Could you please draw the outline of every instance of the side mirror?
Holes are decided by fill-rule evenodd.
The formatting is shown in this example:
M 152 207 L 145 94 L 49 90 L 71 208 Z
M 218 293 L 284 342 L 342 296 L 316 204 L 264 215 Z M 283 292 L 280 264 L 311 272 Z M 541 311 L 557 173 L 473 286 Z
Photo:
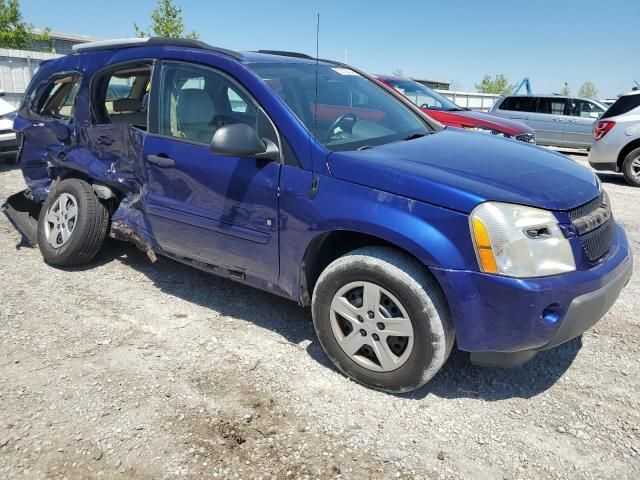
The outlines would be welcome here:
M 280 157 L 277 145 L 268 139 L 260 139 L 254 128 L 249 125 L 242 123 L 224 125 L 216 130 L 211 142 L 210 149 L 212 153 L 225 156 L 248 157 L 259 159 L 279 160 Z

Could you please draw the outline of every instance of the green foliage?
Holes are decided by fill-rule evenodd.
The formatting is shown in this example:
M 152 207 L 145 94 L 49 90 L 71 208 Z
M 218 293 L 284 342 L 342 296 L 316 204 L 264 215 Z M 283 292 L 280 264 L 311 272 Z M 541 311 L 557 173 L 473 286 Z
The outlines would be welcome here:
M 22 17 L 19 0 L 0 0 L 0 47 L 4 48 L 19 49 L 27 49 L 34 41 L 49 40 L 49 30 L 45 29 L 43 33 L 39 34 L 33 33 L 33 27 L 25 22 Z
M 172 0 L 158 0 L 157 7 L 152 11 L 151 16 L 152 24 L 149 31 L 144 30 L 134 23 L 135 34 L 139 37 L 150 37 L 154 36 L 165 37 L 193 39 L 198 39 L 199 35 L 194 31 L 187 33 L 185 32 L 184 23 L 182 16 L 182 8 L 174 4 Z
M 571 91 L 569 87 L 567 82 L 565 82 L 564 85 L 560 91 L 560 95 L 566 96 L 570 96 L 571 95 Z
M 489 75 L 484 76 L 480 83 L 475 84 L 476 90 L 481 93 L 502 94 L 507 94 L 512 92 L 516 86 L 515 84 L 510 84 L 504 74 L 497 74 L 494 79 Z
M 598 91 L 595 85 L 590 81 L 586 81 L 580 88 L 578 94 L 580 97 L 587 98 L 595 99 L 598 95 Z

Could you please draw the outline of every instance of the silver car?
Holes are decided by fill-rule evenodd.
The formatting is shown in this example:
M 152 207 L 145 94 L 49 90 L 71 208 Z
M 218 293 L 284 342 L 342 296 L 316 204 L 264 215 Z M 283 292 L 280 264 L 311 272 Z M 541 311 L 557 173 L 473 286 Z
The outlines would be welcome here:
M 553 95 L 515 96 L 501 96 L 489 111 L 493 114 L 521 121 L 529 125 L 535 132 L 537 143 L 541 145 L 576 148 L 590 148 L 593 138 L 593 125 L 606 109 L 600 102 L 588 99 Z
M 640 187 L 640 91 L 634 91 L 621 97 L 608 109 L 595 126 L 594 133 L 594 141 L 589 154 L 589 162 L 595 170 L 609 170 L 617 172 L 623 172 L 625 178 L 629 184 Z

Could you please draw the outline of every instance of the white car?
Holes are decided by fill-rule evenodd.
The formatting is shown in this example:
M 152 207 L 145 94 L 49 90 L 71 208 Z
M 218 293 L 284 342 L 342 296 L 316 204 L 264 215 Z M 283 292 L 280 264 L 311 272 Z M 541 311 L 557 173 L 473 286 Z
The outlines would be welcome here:
M 5 157 L 15 159 L 18 149 L 18 145 L 15 132 L 13 129 L 13 123 L 16 113 L 16 108 L 4 99 L 0 98 L 0 158 Z M 4 91 L 0 90 L 0 97 L 4 95 Z
M 604 114 L 595 126 L 594 133 L 594 142 L 589 153 L 589 162 L 595 170 L 607 170 L 623 173 L 628 183 L 633 186 L 640 187 L 640 89 L 621 96 Z

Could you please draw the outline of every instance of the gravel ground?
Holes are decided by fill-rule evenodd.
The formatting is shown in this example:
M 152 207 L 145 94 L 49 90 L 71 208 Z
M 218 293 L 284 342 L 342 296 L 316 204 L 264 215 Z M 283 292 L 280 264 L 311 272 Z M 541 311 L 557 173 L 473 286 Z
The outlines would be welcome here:
M 637 274 L 606 318 L 581 338 L 538 356 L 526 366 L 510 370 L 479 369 L 469 364 L 468 355 L 455 351 L 441 372 L 425 388 L 406 396 L 395 396 L 366 389 L 342 376 L 329 364 L 315 339 L 309 312 L 286 300 L 196 271 L 164 258 L 152 265 L 142 253 L 124 243 L 109 241 L 94 264 L 82 269 L 60 270 L 45 266 L 37 250 L 26 248 L 6 218 L 0 215 L 0 281 L 4 290 L 0 304 L 0 478 L 367 478 L 640 479 L 640 295 L 640 280 Z M 640 256 L 640 190 L 627 187 L 619 175 L 602 174 L 618 220 L 627 230 L 638 263 Z M 20 172 L 13 167 L 0 162 L 0 199 L 24 187 Z

